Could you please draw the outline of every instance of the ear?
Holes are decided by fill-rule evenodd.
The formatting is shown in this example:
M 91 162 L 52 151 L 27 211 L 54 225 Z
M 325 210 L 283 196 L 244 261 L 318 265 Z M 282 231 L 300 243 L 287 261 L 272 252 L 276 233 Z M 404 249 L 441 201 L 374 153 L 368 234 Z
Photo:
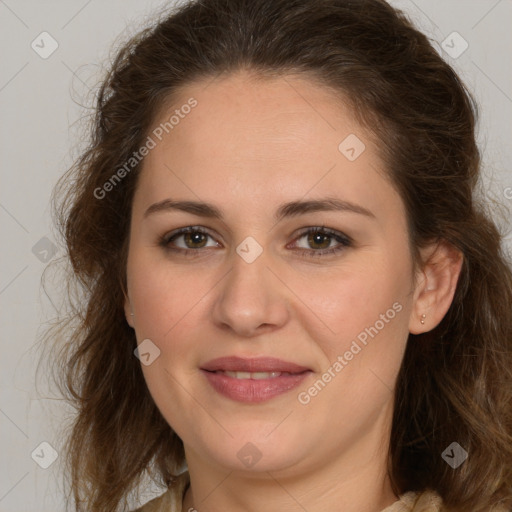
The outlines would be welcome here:
M 456 289 L 463 262 L 463 256 L 461 252 L 446 241 L 441 241 L 430 245 L 420 251 L 423 263 L 422 268 L 418 271 L 414 293 L 414 301 L 409 326 L 409 332 L 413 334 L 419 334 L 430 331 L 436 327 L 442 320 L 451 306 Z
M 125 293 L 125 301 L 124 306 L 125 316 L 128 324 L 133 328 L 134 328 L 134 318 L 132 309 L 130 301 L 127 295 Z

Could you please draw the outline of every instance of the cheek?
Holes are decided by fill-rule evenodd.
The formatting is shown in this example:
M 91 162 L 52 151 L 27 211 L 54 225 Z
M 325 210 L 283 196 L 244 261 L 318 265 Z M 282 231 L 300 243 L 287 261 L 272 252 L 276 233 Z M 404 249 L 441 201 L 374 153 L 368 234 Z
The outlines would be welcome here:
M 310 324 L 309 338 L 322 350 L 322 374 L 316 377 L 328 383 L 324 389 L 323 384 L 308 383 L 308 388 L 301 389 L 315 402 L 316 416 L 328 418 L 342 428 L 354 433 L 360 428 L 369 428 L 390 398 L 402 360 L 408 336 L 408 281 L 405 272 L 397 273 L 394 268 L 404 268 L 388 264 L 384 258 L 380 264 L 365 267 L 365 272 L 352 270 L 334 279 L 323 279 L 322 293 L 308 295 L 308 304 L 323 321 Z M 334 412 L 332 407 L 335 402 L 339 408 Z
M 318 326 L 316 339 L 323 339 L 330 349 L 336 351 L 342 349 L 366 329 L 376 324 L 380 331 L 388 330 L 392 324 L 395 329 L 407 325 L 405 312 L 407 305 L 410 284 L 406 272 L 397 272 L 397 269 L 406 269 L 405 264 L 398 265 L 384 254 L 368 255 L 366 264 L 361 257 L 354 264 L 350 263 L 323 275 L 316 274 L 314 279 L 302 279 L 293 289 L 309 309 L 311 318 L 316 318 L 316 322 L 309 324 Z
M 205 275 L 186 268 L 178 268 L 163 260 L 147 257 L 142 254 L 133 256 L 129 261 L 128 272 L 130 279 L 130 289 L 131 299 L 137 316 L 136 327 L 145 336 L 161 339 L 183 321 L 187 316 L 199 303 L 201 299 L 212 287 Z
M 309 337 L 322 350 L 323 377 L 330 382 L 322 399 L 318 401 L 316 407 L 326 407 L 325 414 L 332 415 L 329 404 L 338 403 L 346 410 L 354 411 L 359 410 L 363 416 L 370 415 L 367 419 L 371 424 L 373 416 L 389 398 L 389 393 L 393 389 L 403 356 L 408 336 L 408 321 L 410 305 L 410 284 L 408 268 L 410 264 L 405 249 L 402 258 L 398 252 L 367 254 L 337 273 L 316 281 L 319 286 L 316 293 L 309 291 L 308 304 L 322 321 L 308 324 L 319 326 L 309 331 Z M 350 424 L 345 424 L 345 413 L 340 413 L 336 419 L 348 429 Z M 305 285 L 298 293 L 307 293 Z

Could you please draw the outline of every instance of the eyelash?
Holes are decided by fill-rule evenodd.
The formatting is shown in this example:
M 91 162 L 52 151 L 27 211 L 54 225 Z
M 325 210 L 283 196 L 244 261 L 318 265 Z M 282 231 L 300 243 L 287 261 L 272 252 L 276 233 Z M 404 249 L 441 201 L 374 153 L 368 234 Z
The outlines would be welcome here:
M 352 239 L 340 232 L 321 226 L 316 227 L 310 227 L 301 231 L 294 241 L 298 241 L 303 237 L 311 233 L 316 234 L 321 234 L 334 239 L 340 244 L 332 248 L 320 250 L 309 249 L 298 249 L 299 253 L 301 257 L 316 257 L 334 254 L 354 245 Z M 198 256 L 201 248 L 195 249 L 172 248 L 169 244 L 181 236 L 188 233 L 200 233 L 213 238 L 205 229 L 200 226 L 189 226 L 172 233 L 163 235 L 159 240 L 158 245 L 162 247 L 167 251 L 178 252 L 186 256 Z

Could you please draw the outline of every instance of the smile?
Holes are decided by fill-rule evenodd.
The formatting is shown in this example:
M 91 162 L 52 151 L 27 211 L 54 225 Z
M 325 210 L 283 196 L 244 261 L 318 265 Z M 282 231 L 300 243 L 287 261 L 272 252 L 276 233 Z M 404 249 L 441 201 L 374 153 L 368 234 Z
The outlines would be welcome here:
M 238 402 L 255 404 L 267 401 L 284 394 L 299 386 L 313 371 L 308 368 L 298 364 L 270 357 L 246 358 L 235 356 L 229 356 L 216 359 L 205 363 L 200 369 L 211 389 L 223 397 Z

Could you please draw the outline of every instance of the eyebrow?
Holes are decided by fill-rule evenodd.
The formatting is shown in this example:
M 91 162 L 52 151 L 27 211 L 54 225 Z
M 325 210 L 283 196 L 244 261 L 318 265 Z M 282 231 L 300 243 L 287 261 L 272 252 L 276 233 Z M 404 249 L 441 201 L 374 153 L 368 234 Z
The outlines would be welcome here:
M 321 199 L 293 201 L 282 204 L 275 213 L 274 218 L 276 222 L 288 217 L 293 217 L 313 212 L 328 211 L 335 211 L 355 213 L 375 219 L 375 215 L 369 210 L 359 205 L 343 200 L 331 197 Z M 212 204 L 203 202 L 193 201 L 177 201 L 170 199 L 165 199 L 150 206 L 145 212 L 143 217 L 146 218 L 152 214 L 177 210 L 208 218 L 218 219 L 224 222 L 224 217 L 222 211 Z

